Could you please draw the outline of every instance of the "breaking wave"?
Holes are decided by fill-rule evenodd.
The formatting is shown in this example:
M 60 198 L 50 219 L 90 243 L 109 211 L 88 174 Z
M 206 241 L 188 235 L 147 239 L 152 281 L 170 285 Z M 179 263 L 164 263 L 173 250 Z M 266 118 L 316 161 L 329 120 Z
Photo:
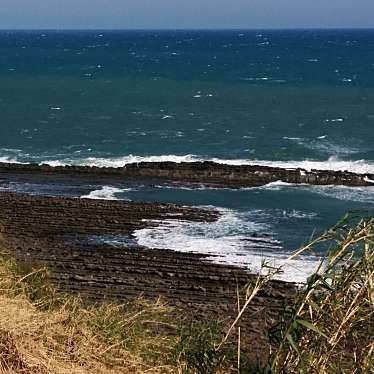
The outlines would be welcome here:
M 0 149 L 0 162 L 23 163 L 27 163 L 31 162 L 56 166 L 74 165 L 79 166 L 116 167 L 123 167 L 130 163 L 151 162 L 174 162 L 178 163 L 185 162 L 197 162 L 212 161 L 220 164 L 235 165 L 254 165 L 276 167 L 291 169 L 301 168 L 307 170 L 315 169 L 320 170 L 349 171 L 361 174 L 374 174 L 374 162 L 366 160 L 342 160 L 333 156 L 324 161 L 310 160 L 293 160 L 281 161 L 249 159 L 228 159 L 213 157 L 198 156 L 193 154 L 181 155 L 152 155 L 148 156 L 134 155 L 129 155 L 118 157 L 100 157 L 72 158 L 66 155 L 58 158 L 45 156 L 34 156 L 27 154 L 23 154 L 21 150 L 16 150 Z
M 124 189 L 108 186 L 103 186 L 103 187 L 97 190 L 95 190 L 86 195 L 81 196 L 81 198 L 86 199 L 91 199 L 112 200 L 128 200 L 123 197 L 124 196 L 118 197 L 115 195 L 117 194 L 122 194 L 125 192 L 131 191 L 133 189 Z
M 205 255 L 207 259 L 215 263 L 234 265 L 247 268 L 252 272 L 259 272 L 264 261 L 271 266 L 279 266 L 291 253 L 282 247 L 282 243 L 274 238 L 269 225 L 258 221 L 255 217 L 263 212 L 256 211 L 240 213 L 225 209 L 219 209 L 223 216 L 214 223 L 198 223 L 172 220 L 156 222 L 158 226 L 139 230 L 134 233 L 139 244 L 150 248 L 169 249 L 182 252 L 195 253 Z M 278 279 L 296 282 L 305 282 L 306 278 L 314 271 L 319 261 L 318 257 L 304 256 L 287 263 L 284 268 L 284 272 L 278 275 Z
M 306 160 L 296 161 L 278 161 L 264 160 L 234 159 L 206 158 L 193 155 L 187 155 L 183 156 L 173 155 L 149 156 L 138 156 L 131 155 L 117 158 L 90 158 L 78 160 L 68 160 L 42 161 L 52 166 L 75 165 L 80 165 L 104 167 L 122 167 L 130 163 L 151 162 L 174 162 L 178 163 L 185 162 L 195 162 L 212 161 L 220 164 L 235 165 L 254 165 L 276 167 L 291 169 L 301 168 L 309 171 L 313 169 L 323 170 L 348 171 L 363 174 L 374 174 L 374 163 L 366 160 L 342 160 L 332 157 L 325 161 Z

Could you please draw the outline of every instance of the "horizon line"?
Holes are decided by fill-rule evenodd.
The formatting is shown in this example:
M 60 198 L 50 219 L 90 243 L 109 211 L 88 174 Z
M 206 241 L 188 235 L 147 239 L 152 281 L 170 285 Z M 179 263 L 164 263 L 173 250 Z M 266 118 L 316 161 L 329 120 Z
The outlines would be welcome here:
M 104 31 L 108 32 L 113 31 L 125 32 L 136 31 L 143 31 L 141 32 L 150 31 L 335 31 L 374 30 L 374 27 L 294 27 L 296 28 L 288 27 L 283 28 L 279 27 L 266 27 L 262 28 L 258 27 L 252 28 L 187 28 L 1 28 L 0 26 L 0 31 L 69 31 L 85 31 L 89 32 L 94 31 Z

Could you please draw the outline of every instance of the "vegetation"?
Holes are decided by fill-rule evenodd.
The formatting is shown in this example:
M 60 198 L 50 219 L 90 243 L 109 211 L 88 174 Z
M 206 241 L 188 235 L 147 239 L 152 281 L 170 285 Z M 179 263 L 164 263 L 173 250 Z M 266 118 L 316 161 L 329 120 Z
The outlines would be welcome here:
M 126 373 L 167 373 L 172 371 L 168 365 L 158 365 L 163 361 L 162 357 L 169 355 L 171 349 L 175 344 L 176 337 L 169 337 L 160 326 L 169 326 L 168 321 L 171 309 L 159 300 L 153 303 L 140 299 L 123 305 L 109 304 L 87 306 L 77 297 L 62 295 L 49 283 L 47 269 L 40 269 L 29 272 L 29 269 L 20 268 L 12 259 L 2 259 L 0 266 L 0 372 L 9 373 Z
M 242 373 L 372 373 L 374 364 L 374 218 L 361 219 L 351 217 L 343 220 L 334 227 L 298 250 L 292 257 L 309 251 L 318 252 L 329 248 L 329 255 L 321 261 L 320 266 L 299 291 L 292 305 L 285 311 L 284 318 L 271 332 L 272 347 L 268 365 L 260 369 L 246 360 L 240 337 L 240 320 L 257 293 L 283 268 L 270 268 L 264 263 L 262 273 L 254 283 L 248 284 L 242 292 L 238 292 L 238 316 L 222 335 L 222 325 L 214 321 L 195 322 L 188 326 L 176 326 L 175 312 L 159 300 L 152 303 L 140 299 L 124 305 L 111 304 L 87 306 L 79 298 L 60 294 L 48 283 L 48 274 L 45 269 L 22 269 L 11 259 L 3 257 L 0 267 L 0 371 L 6 373 L 193 373 L 201 374 Z M 233 343 L 233 338 L 238 336 L 237 344 Z

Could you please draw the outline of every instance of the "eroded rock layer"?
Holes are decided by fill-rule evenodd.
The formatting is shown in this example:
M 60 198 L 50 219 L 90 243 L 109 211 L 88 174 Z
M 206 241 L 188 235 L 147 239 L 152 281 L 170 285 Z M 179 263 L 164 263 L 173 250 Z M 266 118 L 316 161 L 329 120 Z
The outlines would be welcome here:
M 103 178 L 117 180 L 137 179 L 158 180 L 184 184 L 200 184 L 218 187 L 229 187 L 233 188 L 259 186 L 278 181 L 295 184 L 330 185 L 363 186 L 374 186 L 374 175 L 368 174 L 359 174 L 346 171 L 335 171 L 292 169 L 251 165 L 240 165 L 236 166 L 207 162 L 178 163 L 172 162 L 142 162 L 130 164 L 120 168 L 106 168 L 83 166 L 63 166 L 53 167 L 48 165 L 26 164 L 14 164 L 0 163 L 0 178 L 8 178 L 12 175 L 20 175 L 29 173 L 59 177 L 68 176 L 96 178 Z
M 15 256 L 20 261 L 34 266 L 46 265 L 51 271 L 52 281 L 61 289 L 80 294 L 85 299 L 97 302 L 105 300 L 126 301 L 141 296 L 152 299 L 162 297 L 187 316 L 215 315 L 228 321 L 235 316 L 237 287 L 241 288 L 254 277 L 238 267 L 214 264 L 204 259 L 203 255 L 142 247 L 134 243 L 115 246 L 93 241 L 89 238 L 107 235 L 119 235 L 131 237 L 134 230 L 156 225 L 161 220 L 179 219 L 204 222 L 216 220 L 219 215 L 216 211 L 183 207 L 172 204 L 157 204 L 47 197 L 40 197 L 4 192 L 0 192 L 0 247 Z M 264 359 L 268 346 L 268 331 L 279 319 L 294 293 L 294 285 L 283 282 L 272 281 L 254 300 L 244 317 L 242 323 L 247 341 L 256 342 L 251 349 L 253 353 Z

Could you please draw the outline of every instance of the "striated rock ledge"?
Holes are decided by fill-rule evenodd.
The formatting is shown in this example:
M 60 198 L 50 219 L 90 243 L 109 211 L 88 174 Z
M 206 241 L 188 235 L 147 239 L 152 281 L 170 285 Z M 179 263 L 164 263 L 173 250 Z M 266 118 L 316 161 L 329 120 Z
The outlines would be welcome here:
M 88 240 L 92 235 L 122 235 L 130 237 L 135 230 L 157 224 L 157 220 L 170 219 L 181 219 L 202 222 L 216 220 L 219 215 L 216 211 L 177 206 L 173 204 L 157 204 L 47 197 L 38 197 L 0 191 L 0 248 L 26 264 L 45 265 L 51 270 L 52 281 L 61 289 L 80 294 L 84 298 L 95 302 L 105 300 L 125 301 L 141 296 L 152 299 L 162 297 L 184 314 L 185 318 L 208 315 L 229 321 L 236 313 L 236 298 L 237 286 L 241 287 L 255 277 L 239 267 L 214 264 L 204 259 L 202 255 L 147 248 L 134 244 L 116 247 Z M 293 284 L 277 281 L 273 281 L 256 297 L 242 321 L 243 333 L 251 344 L 251 351 L 259 357 L 265 357 L 269 346 L 268 331 L 281 318 L 285 305 L 289 303 L 296 289 Z
M 61 177 L 65 176 L 113 179 L 115 180 L 140 179 L 162 181 L 184 184 L 234 188 L 259 186 L 278 181 L 295 184 L 328 185 L 363 186 L 374 186 L 374 175 L 368 174 L 359 174 L 346 171 L 333 171 L 294 169 L 288 169 L 273 167 L 250 165 L 242 165 L 236 166 L 207 162 L 178 163 L 172 162 L 140 162 L 142 163 L 129 164 L 120 168 L 107 168 L 83 166 L 61 166 L 53 167 L 48 165 L 28 164 L 16 164 L 0 163 L 0 177 L 11 177 L 12 175 L 37 174 L 45 176 Z

